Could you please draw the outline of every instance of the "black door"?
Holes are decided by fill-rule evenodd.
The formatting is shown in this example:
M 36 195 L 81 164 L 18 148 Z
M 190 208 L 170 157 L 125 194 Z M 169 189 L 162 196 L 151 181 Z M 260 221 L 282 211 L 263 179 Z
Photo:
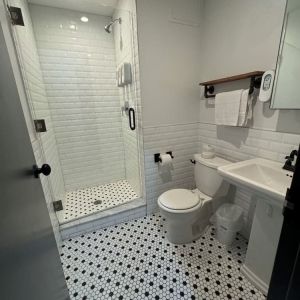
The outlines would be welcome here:
M 300 203 L 300 159 L 299 155 L 300 147 L 299 148 L 294 175 L 291 186 L 287 192 L 285 205 L 283 213 L 284 217 L 284 220 L 278 247 L 272 275 L 267 300 L 300 300 Z
M 0 24 L 0 155 L 0 300 L 65 300 L 69 297 L 57 247 L 40 180 L 34 177 L 33 168 L 35 161 L 21 106 L 16 84 L 2 29 Z

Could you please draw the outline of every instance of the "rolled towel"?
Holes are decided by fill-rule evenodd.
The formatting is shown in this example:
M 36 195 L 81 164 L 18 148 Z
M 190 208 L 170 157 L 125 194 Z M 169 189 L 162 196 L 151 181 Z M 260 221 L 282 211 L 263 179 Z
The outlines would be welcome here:
M 247 122 L 248 118 L 247 118 L 249 109 L 248 111 L 249 93 L 249 89 L 247 89 L 242 91 L 240 105 L 238 121 L 238 126 L 245 126 Z

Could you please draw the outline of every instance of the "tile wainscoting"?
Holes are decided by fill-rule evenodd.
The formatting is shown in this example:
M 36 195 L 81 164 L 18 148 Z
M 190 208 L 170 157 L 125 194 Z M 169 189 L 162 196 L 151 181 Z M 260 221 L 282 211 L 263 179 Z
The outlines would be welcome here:
M 238 161 L 258 157 L 279 161 L 283 163 L 285 155 L 289 154 L 291 150 L 298 148 L 300 140 L 300 135 L 247 128 L 220 127 L 213 124 L 200 123 L 173 125 L 144 128 L 144 145 L 146 194 L 147 208 L 148 215 L 158 210 L 157 199 L 160 194 L 169 189 L 176 188 L 184 188 L 191 189 L 195 187 L 193 165 L 189 162 L 194 153 L 200 153 L 203 144 L 210 144 L 215 147 L 217 154 L 233 161 Z M 248 237 L 250 232 L 255 205 L 255 201 L 252 196 L 252 192 L 247 189 L 237 188 L 234 194 L 230 194 L 231 198 L 227 200 L 234 202 L 242 207 L 244 211 L 244 219 L 245 225 L 242 232 L 244 236 Z M 170 150 L 173 151 L 174 157 L 173 164 L 175 169 L 170 172 L 169 176 L 160 176 L 157 164 L 154 163 L 153 155 L 156 153 L 163 153 Z
M 175 125 L 144 128 L 144 145 L 145 167 L 145 184 L 147 204 L 147 213 L 151 213 L 158 210 L 157 199 L 160 194 L 169 189 L 176 188 L 184 188 L 191 189 L 195 187 L 193 165 L 190 161 L 194 153 L 198 151 L 199 146 L 198 135 L 198 123 L 193 124 Z M 154 153 L 164 153 L 168 151 L 172 151 L 174 156 L 173 163 L 174 169 L 168 174 L 160 175 L 158 169 L 158 165 L 154 161 Z

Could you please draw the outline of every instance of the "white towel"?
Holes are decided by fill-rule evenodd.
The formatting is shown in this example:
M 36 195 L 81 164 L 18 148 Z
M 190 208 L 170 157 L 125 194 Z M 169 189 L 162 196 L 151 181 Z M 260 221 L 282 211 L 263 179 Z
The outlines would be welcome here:
M 217 94 L 215 100 L 215 121 L 217 125 L 237 126 L 239 117 L 240 107 L 242 94 L 244 90 L 235 90 L 237 91 L 226 92 Z
M 245 120 L 245 122 L 244 126 L 246 125 L 248 121 L 252 119 L 253 115 L 253 100 L 255 96 L 254 97 L 254 93 L 252 93 L 252 94 L 248 96 L 248 102 L 247 107 L 248 105 L 247 112 L 247 120 Z
M 238 126 L 245 126 L 247 122 L 248 110 L 249 93 L 249 89 L 245 89 L 247 90 L 243 90 L 241 96 L 240 105 L 238 121 Z

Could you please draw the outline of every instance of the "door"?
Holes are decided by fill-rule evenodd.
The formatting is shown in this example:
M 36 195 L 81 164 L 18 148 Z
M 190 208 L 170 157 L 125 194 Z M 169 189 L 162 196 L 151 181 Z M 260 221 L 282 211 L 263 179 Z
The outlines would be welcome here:
M 287 193 L 286 200 L 286 204 L 283 212 L 284 220 L 280 238 L 272 275 L 267 300 L 300 300 L 300 156 L 299 158 L 300 151 L 300 147 L 299 147 L 297 160 L 294 174 L 291 186 Z
M 69 299 L 68 293 L 56 243 L 41 185 L 41 180 L 34 178 L 32 168 L 35 162 L 23 114 L 17 89 L 4 38 L 2 27 L 0 26 L 0 159 L 0 263 L 0 298 L 7 300 L 54 300 Z

